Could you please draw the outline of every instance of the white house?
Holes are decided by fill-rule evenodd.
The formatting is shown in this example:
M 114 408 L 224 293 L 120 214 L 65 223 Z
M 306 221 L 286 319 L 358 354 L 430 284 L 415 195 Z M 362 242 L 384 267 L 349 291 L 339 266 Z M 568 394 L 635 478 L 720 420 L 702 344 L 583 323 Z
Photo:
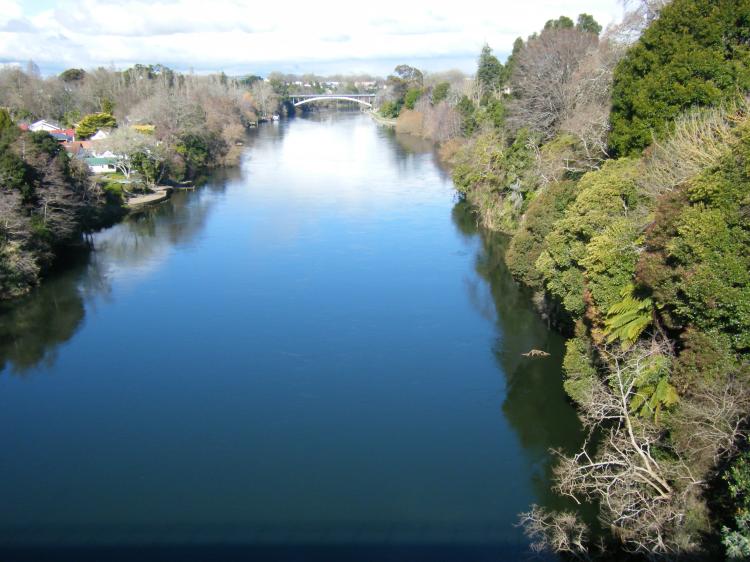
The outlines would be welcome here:
M 117 159 L 113 158 L 99 158 L 94 157 L 90 158 L 85 158 L 84 161 L 88 166 L 92 173 L 96 174 L 116 172 L 116 168 L 115 164 Z
M 46 120 L 39 120 L 29 125 L 29 130 L 33 132 L 42 131 L 56 131 L 61 129 L 60 125 Z
M 90 140 L 99 140 L 108 138 L 110 133 L 106 131 L 102 130 L 98 130 L 91 138 L 90 136 Z

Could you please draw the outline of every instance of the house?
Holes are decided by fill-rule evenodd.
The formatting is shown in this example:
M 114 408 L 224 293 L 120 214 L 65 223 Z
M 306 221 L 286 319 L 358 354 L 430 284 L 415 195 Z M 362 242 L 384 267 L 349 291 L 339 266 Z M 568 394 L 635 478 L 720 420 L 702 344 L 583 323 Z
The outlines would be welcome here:
M 71 155 L 88 155 L 92 151 L 93 145 L 90 141 L 69 141 L 61 143 L 61 144 L 67 153 Z
M 91 138 L 90 136 L 90 140 L 99 140 L 108 138 L 110 133 L 106 131 L 102 130 L 98 130 Z
M 50 135 L 57 140 L 61 142 L 70 142 L 74 141 L 75 137 L 75 133 L 74 129 L 59 129 L 50 131 L 49 132 Z
M 115 164 L 117 160 L 116 158 L 105 158 L 90 157 L 82 159 L 88 166 L 92 173 L 96 174 L 107 173 L 111 173 L 116 171 L 116 167 Z
M 33 132 L 41 131 L 45 131 L 49 132 L 61 129 L 60 125 L 46 120 L 39 120 L 29 125 L 29 130 Z

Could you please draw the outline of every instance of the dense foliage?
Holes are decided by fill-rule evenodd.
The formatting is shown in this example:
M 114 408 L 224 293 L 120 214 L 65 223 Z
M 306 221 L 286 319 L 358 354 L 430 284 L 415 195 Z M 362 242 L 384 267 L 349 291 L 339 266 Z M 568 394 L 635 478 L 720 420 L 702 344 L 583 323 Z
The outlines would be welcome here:
M 99 219 L 101 196 L 89 181 L 84 168 L 69 160 L 56 141 L 46 133 L 26 133 L 11 125 L 0 132 L 0 221 L 0 299 L 18 296 L 38 281 L 40 273 L 51 264 L 57 247 L 75 241 L 82 232 L 92 227 Z
M 610 144 L 616 154 L 625 155 L 639 152 L 667 130 L 671 121 L 681 112 L 695 105 L 707 106 L 716 104 L 750 89 L 750 2 L 739 0 L 674 0 L 627 53 L 616 69 L 613 88 Z
M 81 120 L 80 120 L 75 129 L 76 135 L 79 139 L 87 139 L 92 136 L 101 129 L 108 130 L 117 126 L 116 118 L 110 113 L 100 112 L 84 116 Z
M 694 555 L 716 558 L 720 541 L 727 557 L 741 558 L 750 555 L 750 463 L 747 429 L 750 416 L 750 105 L 744 98 L 750 88 L 749 56 L 750 4 L 739 0 L 674 1 L 658 13 L 664 2 L 644 1 L 622 24 L 598 39 L 599 26 L 587 15 L 548 21 L 545 29 L 514 48 L 508 82 L 512 92 L 509 99 L 498 98 L 506 113 L 501 120 L 489 119 L 479 100 L 462 109 L 472 137 L 457 158 L 453 176 L 459 190 L 479 211 L 484 226 L 512 234 L 505 259 L 515 278 L 532 288 L 541 312 L 571 334 L 564 361 L 565 389 L 577 406 L 590 438 L 576 455 L 560 455 L 555 474 L 557 492 L 599 505 L 599 517 L 611 536 L 600 546 L 621 549 L 650 557 Z M 569 512 L 555 514 L 534 508 L 521 519 L 535 546 L 584 557 L 595 555 L 585 525 Z M 565 74 L 555 66 L 565 59 Z

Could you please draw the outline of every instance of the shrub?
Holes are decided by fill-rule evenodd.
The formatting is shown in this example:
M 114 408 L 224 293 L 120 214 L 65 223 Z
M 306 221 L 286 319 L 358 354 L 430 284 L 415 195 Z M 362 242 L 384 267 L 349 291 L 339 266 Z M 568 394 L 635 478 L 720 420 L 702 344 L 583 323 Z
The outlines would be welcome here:
M 617 264 L 620 259 L 619 251 L 607 256 L 620 243 L 632 244 L 633 233 L 637 230 L 634 226 L 643 221 L 642 199 L 636 181 L 639 171 L 638 161 L 623 159 L 616 161 L 607 161 L 600 171 L 588 173 L 582 177 L 575 202 L 571 204 L 546 238 L 544 243 L 545 247 L 535 264 L 543 276 L 548 289 L 563 302 L 566 309 L 574 316 L 581 316 L 585 309 L 584 299 L 587 292 L 593 296 L 592 304 L 607 307 L 619 300 L 619 291 L 632 277 L 635 262 L 633 250 L 628 251 L 623 264 Z M 609 272 L 609 265 L 616 266 L 616 271 Z

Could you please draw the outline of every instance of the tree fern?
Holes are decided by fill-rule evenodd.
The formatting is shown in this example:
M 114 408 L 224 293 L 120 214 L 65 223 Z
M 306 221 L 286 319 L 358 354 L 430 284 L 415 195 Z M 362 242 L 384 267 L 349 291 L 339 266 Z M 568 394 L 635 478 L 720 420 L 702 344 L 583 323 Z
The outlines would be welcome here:
M 652 322 L 653 318 L 652 312 L 653 304 L 651 298 L 641 299 L 634 296 L 634 288 L 632 284 L 625 287 L 621 292 L 622 300 L 611 306 L 605 321 L 605 333 L 609 343 L 620 340 L 624 348 L 629 348 Z
M 657 422 L 663 408 L 668 408 L 676 404 L 680 400 L 676 390 L 669 382 L 669 370 L 671 362 L 669 356 L 658 354 L 651 357 L 633 381 L 636 391 L 629 403 L 630 411 L 644 417 L 653 417 Z

